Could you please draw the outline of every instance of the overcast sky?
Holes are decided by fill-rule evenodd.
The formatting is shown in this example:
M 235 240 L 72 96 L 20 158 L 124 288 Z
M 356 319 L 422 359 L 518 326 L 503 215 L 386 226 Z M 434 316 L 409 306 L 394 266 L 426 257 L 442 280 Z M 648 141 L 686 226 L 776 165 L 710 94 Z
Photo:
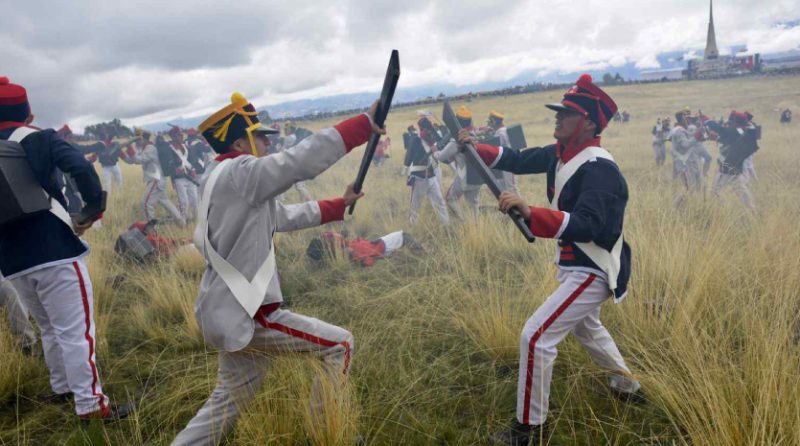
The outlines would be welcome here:
M 94 0 L 0 0 L 3 18 L 0 28 L 0 73 L 27 87 L 38 125 L 56 127 L 66 122 L 80 132 L 85 125 L 117 117 L 130 125 L 157 122 L 172 118 L 206 115 L 225 104 L 233 91 L 240 91 L 259 107 L 289 100 L 379 90 L 391 48 L 400 49 L 402 69 L 400 88 L 446 82 L 459 85 L 507 80 L 525 71 L 543 74 L 613 67 L 634 61 L 639 68 L 658 68 L 655 56 L 661 52 L 705 47 L 709 3 L 703 0 L 560 0 L 556 1 L 418 0 L 225 1 L 139 0 L 118 2 Z M 785 25 L 800 20 L 798 0 L 717 0 L 714 13 L 719 48 L 745 43 L 751 52 L 771 52 L 795 49 L 800 46 L 800 26 Z

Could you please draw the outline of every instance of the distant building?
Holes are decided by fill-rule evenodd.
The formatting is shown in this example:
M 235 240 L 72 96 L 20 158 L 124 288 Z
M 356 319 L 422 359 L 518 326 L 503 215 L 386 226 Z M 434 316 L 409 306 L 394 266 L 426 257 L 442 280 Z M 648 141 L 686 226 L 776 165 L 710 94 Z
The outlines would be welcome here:
M 725 77 L 754 73 L 760 70 L 761 63 L 759 54 L 743 54 L 724 56 L 720 56 L 717 48 L 713 15 L 713 0 L 711 0 L 710 5 L 706 47 L 704 53 L 704 58 L 701 60 L 689 60 L 686 72 L 686 78 L 691 79 L 701 79 Z
M 706 48 L 704 54 L 704 59 L 708 61 L 716 59 L 720 56 L 717 48 L 715 35 L 715 31 L 713 19 L 713 0 L 710 0 L 710 6 L 709 21 L 707 35 L 707 43 Z

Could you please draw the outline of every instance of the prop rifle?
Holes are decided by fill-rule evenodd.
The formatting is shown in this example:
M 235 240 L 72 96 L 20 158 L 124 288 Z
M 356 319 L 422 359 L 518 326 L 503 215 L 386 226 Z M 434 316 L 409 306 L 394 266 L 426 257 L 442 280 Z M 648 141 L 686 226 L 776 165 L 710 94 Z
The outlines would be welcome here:
M 391 106 L 392 99 L 397 85 L 400 74 L 399 51 L 393 49 L 387 69 L 379 102 L 374 118 L 375 124 L 379 127 L 383 127 L 386 117 Z M 371 163 L 380 138 L 380 134 L 372 133 L 366 149 L 362 158 L 361 164 L 354 185 L 354 191 L 357 195 L 361 192 L 368 169 Z M 349 207 L 349 215 L 353 214 L 355 203 Z
M 483 181 L 489 188 L 495 197 L 498 199 L 502 192 L 493 174 L 480 157 L 476 149 L 471 143 L 465 144 L 463 153 L 468 164 L 475 170 L 476 170 Z M 456 137 L 462 128 L 457 118 L 448 101 L 444 101 L 442 118 L 450 133 Z M 516 208 L 511 208 L 507 214 L 511 219 L 529 243 L 535 242 L 535 238 L 530 229 L 528 224 Z

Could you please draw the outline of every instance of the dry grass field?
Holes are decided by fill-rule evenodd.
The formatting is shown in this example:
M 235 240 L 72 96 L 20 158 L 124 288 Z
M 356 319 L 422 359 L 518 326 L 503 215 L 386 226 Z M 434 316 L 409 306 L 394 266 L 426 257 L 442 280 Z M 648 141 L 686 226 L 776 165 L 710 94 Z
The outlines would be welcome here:
M 551 394 L 552 445 L 799 445 L 800 441 L 800 182 L 800 123 L 782 127 L 778 122 L 779 107 L 800 108 L 800 76 L 614 87 L 607 90 L 632 117 L 630 124 L 612 123 L 603 138 L 627 178 L 630 192 L 625 234 L 634 251 L 634 267 L 629 297 L 621 305 L 604 304 L 603 318 L 651 402 L 641 407 L 608 400 L 597 391 L 605 376 L 573 338 L 560 345 Z M 441 445 L 484 444 L 486 435 L 514 417 L 518 336 L 524 322 L 555 287 L 554 241 L 540 240 L 529 246 L 506 219 L 492 209 L 493 199 L 484 192 L 485 213 L 443 231 L 427 203 L 415 228 L 407 222 L 409 191 L 402 176 L 402 130 L 416 118 L 415 109 L 394 109 L 387 122 L 394 145 L 391 159 L 382 168 L 372 168 L 354 218 L 333 226 L 370 239 L 398 229 L 408 230 L 429 249 L 425 257 L 402 252 L 369 268 L 354 267 L 341 260 L 323 269 L 305 262 L 304 249 L 320 228 L 276 236 L 284 294 L 292 309 L 345 327 L 355 333 L 356 350 L 348 389 L 329 398 L 340 407 L 319 426 L 311 426 L 307 407 L 315 361 L 294 357 L 276 358 L 263 387 L 227 442 L 234 445 L 351 444 L 357 432 L 371 445 Z M 99 368 L 106 393 L 118 401 L 137 398 L 140 410 L 130 421 L 81 429 L 70 405 L 43 404 L 40 397 L 49 391 L 47 372 L 41 360 L 25 358 L 12 348 L 5 323 L 0 332 L 0 444 L 44 445 L 57 444 L 167 445 L 204 402 L 215 383 L 216 353 L 204 347 L 192 312 L 203 261 L 181 258 L 143 267 L 124 263 L 113 252 L 114 238 L 141 213 L 142 180 L 139 166 L 124 166 L 125 192 L 114 191 L 103 227 L 87 234 L 93 250 L 88 262 L 95 292 Z M 749 109 L 763 127 L 763 140 L 754 161 L 760 178 L 753 186 L 757 213 L 747 213 L 729 189 L 721 203 L 708 194 L 697 193 L 678 210 L 671 206 L 678 187 L 670 180 L 669 167 L 655 168 L 650 130 L 657 117 L 669 116 L 686 105 L 718 118 L 734 108 Z M 505 113 L 509 124 L 522 123 L 530 146 L 552 142 L 553 115 L 541 105 L 559 100 L 562 92 L 547 93 L 479 99 L 468 104 L 480 122 L 492 108 Z M 355 176 L 362 150 L 358 150 L 307 186 L 318 199 L 339 196 Z M 544 177 L 520 177 L 522 195 L 532 204 L 545 205 Z M 189 231 L 166 225 L 160 232 L 188 237 Z M 114 287 L 113 278 L 124 274 L 127 280 Z M 445 189 L 453 177 L 445 168 Z M 309 124 L 315 130 L 334 122 Z

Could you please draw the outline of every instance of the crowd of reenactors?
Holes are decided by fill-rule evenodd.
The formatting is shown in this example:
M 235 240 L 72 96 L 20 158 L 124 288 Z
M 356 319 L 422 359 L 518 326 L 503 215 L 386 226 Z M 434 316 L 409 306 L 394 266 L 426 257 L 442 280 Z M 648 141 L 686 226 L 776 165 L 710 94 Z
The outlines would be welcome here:
M 749 209 L 754 209 L 754 204 L 749 184 L 758 179 L 753 161 L 753 157 L 758 150 L 761 137 L 761 127 L 753 119 L 751 112 L 732 110 L 727 119 L 714 120 L 700 111 L 694 114 L 686 107 L 674 114 L 674 124 L 670 117 L 659 118 L 652 128 L 652 146 L 657 167 L 665 164 L 668 153 L 672 159 L 672 178 L 682 184 L 674 205 L 679 206 L 693 193 L 706 191 L 713 158 L 707 144 L 715 143 L 718 147 L 717 170 L 711 185 L 711 192 L 716 197 L 721 197 L 722 192 L 730 185 L 742 203 Z
M 239 93 L 194 129 L 174 127 L 162 134 L 139 129 L 131 140 L 104 135 L 91 144 L 72 144 L 69 126 L 56 130 L 36 128 L 25 88 L 0 76 L 0 182 L 3 213 L 0 217 L 0 293 L 19 347 L 33 355 L 39 348 L 27 315 L 32 316 L 41 334 L 41 349 L 50 374 L 51 401 L 72 401 L 80 419 L 120 420 L 137 410 L 133 403 L 115 404 L 103 393 L 96 355 L 93 291 L 85 260 L 90 248 L 81 235 L 100 222 L 106 209 L 107 194 L 123 186 L 118 162 L 141 165 L 145 185 L 141 218 L 131 224 L 116 242 L 115 251 L 136 262 L 155 261 L 189 248 L 206 261 L 194 311 L 205 343 L 219 353 L 217 384 L 206 402 L 173 441 L 175 445 L 218 444 L 234 427 L 239 414 L 254 399 L 275 354 L 300 353 L 320 359 L 323 374 L 336 387 L 346 381 L 355 349 L 353 334 L 344 328 L 291 311 L 283 303 L 273 238 L 275 232 L 288 232 L 344 220 L 346 208 L 364 197 L 350 184 L 340 196 L 313 201 L 303 182 L 312 180 L 375 135 L 387 132 L 375 123 L 378 101 L 367 111 L 314 133 L 290 123 L 266 125 L 260 122 L 254 105 Z M 629 188 L 611 152 L 602 146 L 602 132 L 617 118 L 625 122 L 631 118 L 586 74 L 565 92 L 561 102 L 545 105 L 555 113 L 554 143 L 528 149 L 521 126 L 506 126 L 504 113 L 492 110 L 483 126 L 474 125 L 472 110 L 463 105 L 454 113 L 461 130 L 454 135 L 425 109 L 403 134 L 405 179 L 411 190 L 409 223 L 416 224 L 423 201 L 429 199 L 441 225 L 451 225 L 450 215 L 463 222 L 480 211 L 480 190 L 485 183 L 497 183 L 499 211 L 520 216 L 534 237 L 554 239 L 558 286 L 524 324 L 520 336 L 516 415 L 506 428 L 490 436 L 496 444 L 521 445 L 542 440 L 548 432 L 549 393 L 557 347 L 571 332 L 609 376 L 608 395 L 627 402 L 646 403 L 641 388 L 600 319 L 600 305 L 609 300 L 619 303 L 626 297 L 633 250 L 622 235 Z M 686 193 L 702 189 L 712 161 L 705 142 L 719 142 L 718 172 L 712 189 L 716 195 L 731 184 L 747 207 L 753 206 L 747 184 L 756 178 L 751 161 L 761 134 L 750 113 L 733 110 L 724 124 L 684 110 L 658 121 L 652 131 L 657 166 L 665 164 L 669 140 L 674 178 L 682 183 Z M 366 240 L 343 232 L 327 231 L 310 243 L 305 254 L 317 264 L 343 255 L 355 265 L 369 266 L 404 247 L 418 255 L 426 252 L 405 230 Z M 520 196 L 516 175 L 546 174 L 548 207 L 529 206 Z M 191 239 L 174 239 L 158 234 L 157 224 L 166 222 L 195 228 Z M 312 390 L 312 421 L 320 423 L 327 409 L 319 379 Z M 387 137 L 373 161 L 378 167 L 390 156 L 391 142 Z M 441 163 L 453 171 L 453 181 L 443 194 Z M 294 186 L 303 202 L 287 205 L 284 193 Z M 168 199 L 168 183 L 178 196 L 178 208 Z M 91 163 L 100 162 L 103 184 Z M 159 205 L 168 217 L 156 217 Z
M 480 192 L 484 182 L 462 154 L 456 141 L 445 126 L 440 124 L 432 112 L 420 109 L 417 123 L 408 126 L 402 137 L 405 151 L 404 170 L 411 193 L 409 221 L 412 225 L 416 223 L 420 209 L 425 197 L 429 199 L 441 224 L 445 226 L 450 224 L 450 213 L 462 222 L 468 217 L 460 203 L 462 197 L 471 215 L 478 215 L 480 203 Z M 479 142 L 506 147 L 511 150 L 518 150 L 527 146 L 521 125 L 505 126 L 505 115 L 495 110 L 489 112 L 485 126 L 474 126 L 472 111 L 466 106 L 460 106 L 456 112 L 456 116 L 462 128 L 467 129 Z M 495 170 L 493 172 L 501 189 L 511 191 L 519 195 L 519 189 L 515 177 L 512 173 Z M 446 165 L 454 175 L 454 179 L 443 195 L 441 164 Z

